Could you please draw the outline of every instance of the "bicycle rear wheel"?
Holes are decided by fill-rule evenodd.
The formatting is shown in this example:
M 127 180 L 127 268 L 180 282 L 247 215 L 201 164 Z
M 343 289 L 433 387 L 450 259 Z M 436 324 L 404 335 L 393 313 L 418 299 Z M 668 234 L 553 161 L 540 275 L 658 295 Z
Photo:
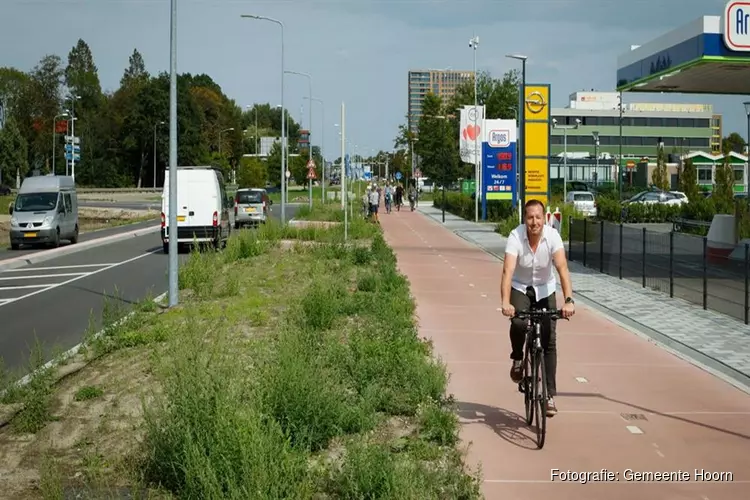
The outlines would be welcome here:
M 535 352 L 534 357 L 534 406 L 534 411 L 536 414 L 536 423 L 537 445 L 539 449 L 543 448 L 546 436 L 547 406 L 547 383 L 543 351 L 540 350 Z

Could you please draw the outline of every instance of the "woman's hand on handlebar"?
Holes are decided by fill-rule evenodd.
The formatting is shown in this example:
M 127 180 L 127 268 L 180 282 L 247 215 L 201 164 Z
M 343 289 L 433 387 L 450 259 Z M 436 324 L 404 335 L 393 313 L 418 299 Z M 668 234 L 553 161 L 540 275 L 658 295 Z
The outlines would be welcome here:
M 507 317 L 512 317 L 514 316 L 516 312 L 515 307 L 511 304 L 504 304 L 502 307 L 502 314 Z

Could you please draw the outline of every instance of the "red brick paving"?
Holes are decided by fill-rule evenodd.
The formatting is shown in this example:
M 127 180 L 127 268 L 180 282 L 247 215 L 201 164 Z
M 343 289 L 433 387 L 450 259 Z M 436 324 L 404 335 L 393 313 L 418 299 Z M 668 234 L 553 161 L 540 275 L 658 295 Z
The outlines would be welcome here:
M 558 322 L 558 415 L 548 421 L 546 447 L 537 451 L 534 431 L 523 422 L 523 398 L 509 378 L 509 322 L 499 311 L 500 262 L 419 212 L 383 213 L 380 220 L 387 240 L 396 253 L 401 271 L 409 278 L 416 301 L 421 334 L 433 340 L 436 354 L 446 362 L 451 378 L 448 390 L 459 401 L 462 440 L 470 444 L 467 460 L 471 466 L 481 463 L 485 498 L 502 500 L 551 498 L 562 499 L 747 500 L 750 493 L 750 396 L 580 305 L 572 322 Z M 593 481 L 586 484 L 551 479 L 552 470 L 587 472 L 606 470 L 616 473 L 620 481 Z M 688 471 L 689 481 L 657 481 L 627 480 L 627 470 L 652 473 Z M 733 474 L 732 480 L 700 482 L 693 477 L 696 469 Z M 627 426 L 636 426 L 641 433 L 633 434 Z

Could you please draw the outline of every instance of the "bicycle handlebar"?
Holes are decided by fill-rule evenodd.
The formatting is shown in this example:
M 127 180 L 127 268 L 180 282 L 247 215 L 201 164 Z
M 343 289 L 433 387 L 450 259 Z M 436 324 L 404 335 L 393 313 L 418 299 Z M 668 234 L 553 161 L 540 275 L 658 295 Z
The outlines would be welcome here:
M 541 310 L 525 311 L 518 311 L 509 319 L 520 319 L 524 320 L 529 319 L 536 319 L 547 318 L 556 320 L 561 319 L 569 320 L 569 318 L 563 317 L 562 310 L 561 309 L 557 310 L 549 310 L 545 311 Z

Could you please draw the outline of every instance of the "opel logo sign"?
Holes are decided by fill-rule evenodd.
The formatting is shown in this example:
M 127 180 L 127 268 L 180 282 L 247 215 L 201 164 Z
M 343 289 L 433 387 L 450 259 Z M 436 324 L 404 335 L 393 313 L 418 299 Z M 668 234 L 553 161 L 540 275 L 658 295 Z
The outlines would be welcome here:
M 525 101 L 527 109 L 533 114 L 537 114 L 543 111 L 547 104 L 546 100 L 545 100 L 543 95 L 538 91 L 532 91 L 527 97 Z
M 473 122 L 478 119 L 478 109 L 474 107 L 472 107 L 468 109 L 468 121 Z

